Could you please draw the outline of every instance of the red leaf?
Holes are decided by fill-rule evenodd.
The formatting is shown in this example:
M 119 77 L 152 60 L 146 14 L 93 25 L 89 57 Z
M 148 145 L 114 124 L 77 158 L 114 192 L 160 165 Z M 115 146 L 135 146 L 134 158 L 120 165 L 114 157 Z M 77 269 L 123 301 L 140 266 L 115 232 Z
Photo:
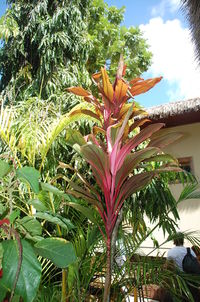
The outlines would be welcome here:
M 11 222 L 7 219 L 3 219 L 1 220 L 0 221 L 0 226 L 4 224 L 5 224 L 9 225 L 10 223 Z
M 3 269 L 0 269 L 0 278 L 2 278 L 3 274 Z
M 121 149 L 117 156 L 117 160 L 116 161 L 117 165 L 116 167 L 116 171 L 119 170 L 123 163 L 125 156 L 129 154 L 131 151 L 133 149 L 150 137 L 151 137 L 152 134 L 157 131 L 165 125 L 162 123 L 157 123 L 148 126 L 144 129 L 138 134 L 128 141 Z
M 133 153 L 127 155 L 122 166 L 118 172 L 117 171 L 116 183 L 119 192 L 119 187 L 121 186 L 123 182 L 129 175 L 138 165 L 140 162 L 151 157 L 153 155 L 158 152 L 159 149 L 155 148 L 146 148 Z

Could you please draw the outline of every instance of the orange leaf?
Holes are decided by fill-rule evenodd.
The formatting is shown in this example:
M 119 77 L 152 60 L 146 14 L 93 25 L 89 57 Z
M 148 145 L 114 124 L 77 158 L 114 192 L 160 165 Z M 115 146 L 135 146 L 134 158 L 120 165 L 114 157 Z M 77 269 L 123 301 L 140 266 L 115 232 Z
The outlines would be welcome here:
M 97 83 L 99 82 L 102 75 L 101 72 L 99 72 L 92 75 L 93 80 Z
M 71 88 L 67 88 L 67 92 L 68 91 L 76 95 L 86 97 L 91 95 L 91 93 L 90 93 L 81 87 L 69 87 Z
M 115 88 L 115 100 L 116 104 L 117 104 L 121 105 L 119 104 L 123 103 L 124 99 L 125 96 L 126 98 L 126 94 L 128 89 L 128 84 L 125 83 L 121 80 L 117 80 L 117 84 Z
M 163 77 L 159 77 L 157 78 L 145 80 L 141 79 L 136 82 L 135 81 L 135 85 L 131 87 L 130 91 L 133 96 L 138 95 L 142 93 L 146 92 L 155 86 L 162 78 Z
M 143 78 L 138 77 L 133 79 L 128 83 L 132 86 L 137 82 L 144 79 L 141 79 Z
M 101 68 L 101 72 L 103 81 L 103 89 L 104 93 L 109 100 L 110 101 L 113 103 L 113 92 L 114 94 L 112 84 L 110 83 L 108 75 L 105 68 Z
M 99 133 L 104 134 L 102 135 L 106 135 L 106 131 L 102 128 L 97 126 L 94 126 L 93 129 L 93 134 L 96 135 Z

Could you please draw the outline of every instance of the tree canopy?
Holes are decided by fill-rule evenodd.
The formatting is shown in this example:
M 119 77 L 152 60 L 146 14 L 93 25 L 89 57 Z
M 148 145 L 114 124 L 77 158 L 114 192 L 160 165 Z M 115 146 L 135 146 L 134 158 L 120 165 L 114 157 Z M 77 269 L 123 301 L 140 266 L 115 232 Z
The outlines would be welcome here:
M 38 95 L 41 91 L 42 98 L 47 99 L 51 96 L 54 100 L 63 94 L 64 88 L 81 83 L 87 88 L 90 84 L 90 73 L 92 73 L 106 63 L 109 67 L 111 63 L 113 70 L 115 69 L 121 52 L 123 52 L 127 66 L 127 77 L 137 76 L 146 71 L 150 63 L 151 55 L 139 29 L 134 27 L 128 28 L 121 26 L 123 20 L 124 8 L 119 9 L 113 6 L 109 7 L 103 0 L 83 1 L 77 0 L 67 1 L 47 0 L 31 1 L 11 0 L 7 11 L 0 21 L 0 34 L 3 44 L 0 53 L 0 70 L 1 76 L 0 85 L 0 89 L 6 97 L 8 102 L 16 102 L 27 97 Z

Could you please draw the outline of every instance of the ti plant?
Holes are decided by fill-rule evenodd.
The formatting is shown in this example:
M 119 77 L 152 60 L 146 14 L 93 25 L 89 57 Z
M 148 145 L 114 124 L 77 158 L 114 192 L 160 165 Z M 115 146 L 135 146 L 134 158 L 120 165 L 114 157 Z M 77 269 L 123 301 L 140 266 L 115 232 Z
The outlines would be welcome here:
M 164 172 L 181 170 L 177 167 L 177 161 L 169 155 L 163 153 L 162 148 L 169 143 L 179 138 L 181 134 L 164 134 L 158 131 L 165 125 L 163 123 L 149 124 L 144 128 L 144 124 L 150 121 L 144 116 L 145 112 L 138 107 L 134 102 L 128 101 L 132 98 L 147 91 L 160 81 L 162 77 L 145 80 L 141 78 L 135 78 L 128 83 L 124 78 L 125 72 L 125 68 L 121 57 L 115 81 L 112 85 L 105 68 L 101 68 L 101 72 L 94 74 L 93 79 L 99 92 L 99 99 L 81 87 L 74 87 L 68 88 L 68 91 L 84 98 L 84 102 L 71 111 L 71 115 L 82 114 L 87 115 L 96 119 L 97 123 L 93 128 L 93 132 L 84 138 L 77 130 L 72 130 L 68 132 L 67 142 L 78 151 L 91 167 L 97 186 L 92 185 L 87 181 L 82 178 L 83 182 L 82 188 L 72 181 L 70 184 L 72 188 L 69 192 L 77 197 L 83 198 L 94 206 L 98 211 L 104 223 L 105 229 L 100 229 L 106 244 L 107 253 L 106 272 L 103 302 L 109 301 L 111 282 L 111 243 L 113 230 L 121 208 L 127 198 L 150 183 L 153 178 Z M 144 168 L 151 161 L 163 163 L 159 169 L 149 170 Z M 139 126 L 143 126 L 141 130 L 139 132 Z

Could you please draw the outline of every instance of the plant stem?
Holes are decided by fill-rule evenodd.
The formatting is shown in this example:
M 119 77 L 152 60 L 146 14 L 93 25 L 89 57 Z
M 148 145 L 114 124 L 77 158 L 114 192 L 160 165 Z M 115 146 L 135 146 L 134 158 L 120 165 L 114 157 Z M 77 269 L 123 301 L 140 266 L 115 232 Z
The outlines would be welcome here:
M 109 302 L 110 300 L 110 295 L 111 279 L 111 240 L 109 237 L 107 240 L 107 251 L 106 270 L 106 275 L 104 289 L 104 293 L 103 302 Z
M 111 273 L 112 273 L 114 258 L 115 253 L 116 249 L 116 244 L 118 232 L 118 230 L 123 218 L 123 208 L 122 208 L 119 213 L 112 233 L 111 244 Z
M 67 273 L 65 269 L 62 269 L 62 295 L 61 302 L 66 302 L 66 283 L 67 275 L 66 275 Z

